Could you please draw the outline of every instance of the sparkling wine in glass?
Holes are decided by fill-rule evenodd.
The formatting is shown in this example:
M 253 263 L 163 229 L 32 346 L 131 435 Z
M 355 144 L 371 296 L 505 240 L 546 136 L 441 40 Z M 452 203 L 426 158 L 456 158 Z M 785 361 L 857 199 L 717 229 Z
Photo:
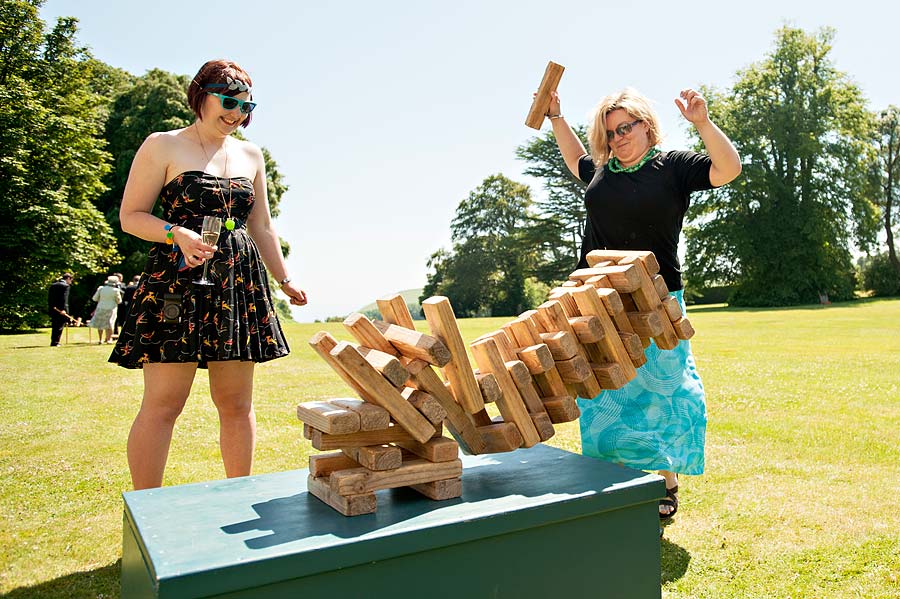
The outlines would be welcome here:
M 203 242 L 208 245 L 215 245 L 218 240 L 222 223 L 221 218 L 213 216 L 204 216 L 201 232 L 201 237 Z M 207 278 L 209 260 L 205 260 L 203 266 L 203 273 L 201 278 L 193 281 L 194 284 L 206 286 L 210 286 L 214 283 Z

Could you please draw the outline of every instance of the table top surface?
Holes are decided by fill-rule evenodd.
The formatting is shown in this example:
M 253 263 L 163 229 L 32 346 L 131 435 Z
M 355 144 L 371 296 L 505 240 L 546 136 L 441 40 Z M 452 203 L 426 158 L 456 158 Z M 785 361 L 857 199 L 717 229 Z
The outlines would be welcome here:
M 375 514 L 346 517 L 306 492 L 307 469 L 123 493 L 126 518 L 134 529 L 148 566 L 158 581 L 202 572 L 214 573 L 274 560 L 290 568 L 294 576 L 372 560 L 373 555 L 385 557 L 486 537 L 644 502 L 655 501 L 664 496 L 665 486 L 661 477 L 546 446 L 541 445 L 502 454 L 463 457 L 463 493 L 460 498 L 434 502 L 407 488 L 377 491 L 378 506 Z

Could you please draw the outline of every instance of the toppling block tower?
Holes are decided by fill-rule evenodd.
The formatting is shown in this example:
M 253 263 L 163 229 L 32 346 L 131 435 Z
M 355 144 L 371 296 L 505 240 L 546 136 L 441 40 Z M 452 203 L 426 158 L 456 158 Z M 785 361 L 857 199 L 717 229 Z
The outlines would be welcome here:
M 507 452 L 548 440 L 555 434 L 554 424 L 574 421 L 581 415 L 575 398 L 594 399 L 603 389 L 618 389 L 634 378 L 645 361 L 644 350 L 652 339 L 660 349 L 671 349 L 694 334 L 676 299 L 669 296 L 653 253 L 603 250 L 588 254 L 589 268 L 574 271 L 563 285 L 551 291 L 549 301 L 465 345 L 448 298 L 432 296 L 421 304 L 431 335 L 417 331 L 402 296 L 396 295 L 376 301 L 383 320 L 372 320 L 361 314 L 351 314 L 343 324 L 358 343 L 339 342 L 326 332 L 317 333 L 309 343 L 361 399 L 333 399 L 300 404 L 296 412 L 314 449 L 332 452 L 310 457 L 309 492 L 346 516 L 375 512 L 377 490 L 407 486 L 434 500 L 457 498 L 462 494 L 460 448 L 470 454 Z M 491 403 L 496 407 L 494 418 L 487 411 Z M 443 437 L 444 426 L 453 438 Z

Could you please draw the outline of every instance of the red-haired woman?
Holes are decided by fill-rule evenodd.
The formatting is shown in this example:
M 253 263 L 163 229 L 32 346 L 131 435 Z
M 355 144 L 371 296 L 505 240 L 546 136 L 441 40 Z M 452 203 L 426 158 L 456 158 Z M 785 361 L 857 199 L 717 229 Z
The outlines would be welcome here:
M 216 60 L 205 63 L 188 86 L 188 101 L 197 119 L 187 128 L 150 134 L 134 157 L 119 213 L 123 230 L 153 244 L 122 331 L 109 361 L 125 367 L 144 369 L 144 396 L 128 440 L 128 461 L 135 490 L 161 486 L 174 424 L 185 404 L 198 366 L 209 370 L 210 393 L 219 415 L 221 452 L 227 477 L 243 476 L 251 473 L 255 440 L 255 417 L 252 402 L 254 364 L 288 355 L 289 349 L 275 312 L 266 274 L 267 267 L 293 305 L 306 305 L 306 295 L 290 277 L 270 215 L 263 154 L 257 145 L 231 137 L 232 133 L 250 123 L 253 109 L 251 77 L 234 62 Z M 200 233 L 204 216 L 218 216 L 223 224 L 216 245 L 204 243 Z M 211 286 L 193 283 L 205 264 Z M 152 214 L 157 198 L 161 199 L 162 219 Z

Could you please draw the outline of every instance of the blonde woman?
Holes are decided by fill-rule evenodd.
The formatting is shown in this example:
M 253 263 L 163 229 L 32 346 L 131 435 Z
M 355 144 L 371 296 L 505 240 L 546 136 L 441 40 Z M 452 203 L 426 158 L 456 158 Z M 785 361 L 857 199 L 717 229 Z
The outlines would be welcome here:
M 578 268 L 587 267 L 586 254 L 595 249 L 651 250 L 655 254 L 669 291 L 684 306 L 680 264 L 676 250 L 691 193 L 728 184 L 741 173 L 741 161 L 729 138 L 710 120 L 704 96 L 691 89 L 682 90 L 675 102 L 683 117 L 695 126 L 708 152 L 664 151 L 658 147 L 662 139 L 658 119 L 648 99 L 630 87 L 600 100 L 589 127 L 590 154 L 562 116 L 559 96 L 554 91 L 548 114 L 562 156 L 569 170 L 587 185 L 585 196 L 587 219 Z M 660 351 L 653 342 L 646 350 L 647 363 L 639 369 L 637 378 L 621 389 L 602 392 L 591 400 L 579 399 L 583 454 L 641 469 L 656 470 L 666 479 L 667 497 L 660 502 L 660 519 L 670 519 L 678 509 L 678 474 L 703 474 L 706 421 L 705 395 L 688 342 L 682 340 L 674 350 Z

